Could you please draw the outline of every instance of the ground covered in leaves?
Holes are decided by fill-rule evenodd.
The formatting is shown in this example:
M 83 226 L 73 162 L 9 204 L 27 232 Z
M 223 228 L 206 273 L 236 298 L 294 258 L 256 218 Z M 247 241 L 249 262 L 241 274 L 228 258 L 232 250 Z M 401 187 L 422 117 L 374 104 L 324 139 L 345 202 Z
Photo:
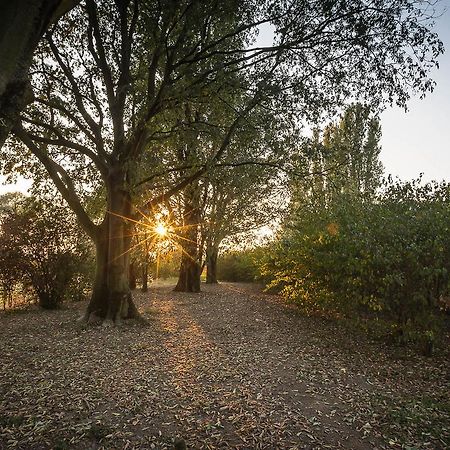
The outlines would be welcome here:
M 85 304 L 69 305 L 61 311 L 28 311 L 21 313 L 0 313 L 0 448 L 36 449 L 169 449 L 175 436 L 182 436 L 190 449 L 232 448 L 237 449 L 450 449 L 448 356 L 440 355 L 430 358 L 407 354 L 405 349 L 386 347 L 338 324 L 301 316 L 278 297 L 261 294 L 254 286 L 241 284 L 222 284 L 218 286 L 204 286 L 201 294 L 174 293 L 169 285 L 156 285 L 146 294 L 136 293 L 134 298 L 150 325 L 127 324 L 111 329 L 77 324 Z

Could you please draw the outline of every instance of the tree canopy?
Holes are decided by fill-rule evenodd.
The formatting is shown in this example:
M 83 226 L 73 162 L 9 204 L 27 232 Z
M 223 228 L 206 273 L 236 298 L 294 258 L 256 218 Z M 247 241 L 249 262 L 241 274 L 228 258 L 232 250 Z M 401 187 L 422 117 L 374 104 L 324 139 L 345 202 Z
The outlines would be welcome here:
M 301 120 L 313 120 L 340 107 L 351 98 L 380 105 L 390 101 L 405 106 L 412 93 L 426 94 L 434 85 L 428 74 L 443 48 L 436 34 L 431 31 L 432 19 L 426 5 L 408 0 L 266 2 L 230 1 L 223 2 L 118 0 L 114 2 L 85 0 L 48 29 L 39 45 L 30 73 L 34 99 L 13 125 L 13 137 L 2 151 L 2 170 L 26 172 L 37 180 L 50 179 L 74 212 L 83 228 L 96 244 L 98 265 L 94 293 L 88 312 L 114 321 L 137 314 L 128 289 L 127 273 L 131 223 L 123 218 L 139 218 L 139 210 L 148 209 L 182 190 L 220 161 L 239 161 L 243 153 L 231 151 L 237 136 L 258 125 L 267 131 L 283 122 L 287 127 Z M 93 191 L 104 192 L 104 217 L 100 222 L 90 215 L 84 204 Z M 261 161 L 278 161 L 277 148 L 268 140 L 252 158 Z M 260 47 L 255 40 L 261 25 L 270 25 L 274 34 L 272 44 Z M 168 173 L 176 175 L 165 189 L 159 190 L 157 180 Z M 180 164 L 180 148 L 175 141 L 181 142 L 190 155 Z

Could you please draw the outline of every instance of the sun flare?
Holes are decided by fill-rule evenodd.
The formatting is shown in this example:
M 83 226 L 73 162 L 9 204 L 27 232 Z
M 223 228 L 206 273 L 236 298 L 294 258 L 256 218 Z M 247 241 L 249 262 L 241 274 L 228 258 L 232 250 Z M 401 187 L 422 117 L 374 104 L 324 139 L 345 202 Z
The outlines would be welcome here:
M 159 223 L 155 228 L 155 232 L 161 237 L 165 237 L 166 236 L 168 231 L 164 224 L 163 223 Z

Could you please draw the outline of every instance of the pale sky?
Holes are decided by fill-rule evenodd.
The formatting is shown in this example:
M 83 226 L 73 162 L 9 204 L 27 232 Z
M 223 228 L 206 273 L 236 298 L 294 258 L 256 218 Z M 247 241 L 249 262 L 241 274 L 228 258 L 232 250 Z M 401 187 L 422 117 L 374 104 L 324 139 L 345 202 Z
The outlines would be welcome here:
M 439 9 L 447 9 L 441 18 L 436 20 L 435 30 L 439 35 L 444 44 L 445 52 L 439 60 L 440 68 L 433 73 L 432 78 L 438 83 L 434 91 L 422 100 L 415 98 L 409 102 L 409 109 L 407 113 L 398 108 L 391 108 L 381 114 L 382 142 L 381 160 L 385 167 L 386 174 L 391 174 L 405 180 L 415 178 L 422 172 L 426 181 L 435 180 L 439 181 L 444 180 L 450 182 L 450 0 L 443 0 L 439 5 Z
M 450 0 L 442 0 L 438 6 L 441 11 L 446 10 L 441 18 L 436 20 L 436 29 L 447 51 L 439 58 L 440 68 L 433 73 L 432 77 L 437 83 L 436 89 L 423 100 L 415 98 L 410 101 L 408 113 L 398 108 L 390 108 L 381 114 L 382 136 L 382 145 L 381 160 L 385 167 L 385 175 L 397 176 L 404 180 L 415 178 L 422 172 L 426 181 L 433 180 L 445 180 L 450 182 Z M 0 184 L 0 194 L 5 192 L 18 190 L 25 192 L 32 182 L 21 179 L 17 185 L 6 185 Z M 267 37 L 263 31 L 258 40 L 265 41 Z M 0 183 L 4 182 L 4 177 L 0 177 Z

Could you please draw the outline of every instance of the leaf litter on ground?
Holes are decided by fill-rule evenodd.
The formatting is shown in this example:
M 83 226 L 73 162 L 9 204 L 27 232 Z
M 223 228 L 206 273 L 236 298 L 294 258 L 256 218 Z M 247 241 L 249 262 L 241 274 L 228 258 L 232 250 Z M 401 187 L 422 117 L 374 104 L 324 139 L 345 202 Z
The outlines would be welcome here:
M 0 449 L 170 449 L 177 435 L 183 437 L 191 449 L 231 448 L 236 449 L 450 449 L 450 417 L 448 353 L 428 359 L 417 355 L 398 355 L 398 350 L 370 341 L 366 336 L 322 319 L 304 317 L 278 296 L 263 294 L 255 285 L 224 283 L 216 286 L 203 286 L 200 294 L 175 293 L 170 286 L 155 284 L 146 295 L 135 291 L 136 303 L 149 321 L 146 327 L 133 323 L 110 329 L 94 326 L 81 327 L 77 320 L 86 304 L 71 304 L 57 312 L 31 311 L 21 315 L 0 314 Z

